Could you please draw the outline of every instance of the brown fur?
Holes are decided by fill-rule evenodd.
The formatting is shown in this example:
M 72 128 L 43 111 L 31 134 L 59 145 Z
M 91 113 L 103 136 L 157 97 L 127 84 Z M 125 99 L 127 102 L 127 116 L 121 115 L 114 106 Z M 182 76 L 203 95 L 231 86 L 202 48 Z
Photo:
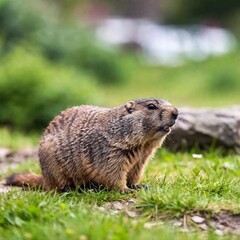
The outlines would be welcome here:
M 64 111 L 50 122 L 43 135 L 40 142 L 39 153 L 39 158 L 43 177 L 29 174 L 25 175 L 18 174 L 7 179 L 7 184 L 20 186 L 24 185 L 35 186 L 41 186 L 46 190 L 56 189 L 60 191 L 67 188 L 80 187 L 93 183 L 111 189 L 117 189 L 121 191 L 127 191 L 131 188 L 137 187 L 148 161 L 154 154 L 157 148 L 161 146 L 165 138 L 170 131 L 169 127 L 173 125 L 177 116 L 177 110 L 170 104 L 164 100 L 156 99 L 140 99 L 112 108 L 104 108 L 92 106 L 80 106 L 71 108 Z M 148 107 L 151 103 L 155 105 L 157 109 L 149 109 Z
M 34 173 L 21 173 L 17 174 L 13 174 L 6 178 L 5 181 L 5 185 L 9 185 L 21 187 L 27 187 L 29 186 L 34 188 L 35 187 L 42 187 L 42 176 Z

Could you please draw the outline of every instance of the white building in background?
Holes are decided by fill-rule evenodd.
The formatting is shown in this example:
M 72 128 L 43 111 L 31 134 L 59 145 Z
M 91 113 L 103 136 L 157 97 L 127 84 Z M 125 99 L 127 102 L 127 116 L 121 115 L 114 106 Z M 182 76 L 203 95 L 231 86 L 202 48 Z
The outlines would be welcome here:
M 236 46 L 236 39 L 233 34 L 226 30 L 221 28 L 204 26 L 195 26 L 183 28 L 171 26 L 158 25 L 150 21 L 142 19 L 135 19 L 113 18 L 102 21 L 97 28 L 96 33 L 97 38 L 113 46 L 123 46 L 129 44 L 134 44 L 140 48 L 144 54 L 147 63 L 157 65 L 164 65 L 177 66 L 183 63 L 187 60 L 200 61 L 207 59 L 210 56 L 223 55 L 233 50 Z

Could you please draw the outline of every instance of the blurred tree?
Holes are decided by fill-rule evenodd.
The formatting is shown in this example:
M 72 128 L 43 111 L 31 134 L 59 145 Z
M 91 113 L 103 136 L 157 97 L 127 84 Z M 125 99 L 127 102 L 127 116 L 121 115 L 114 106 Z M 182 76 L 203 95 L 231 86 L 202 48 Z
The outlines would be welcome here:
M 0 124 L 27 131 L 32 130 L 41 130 L 58 113 L 68 107 L 81 104 L 94 103 L 100 96 L 97 85 L 94 79 L 83 72 L 79 72 L 72 68 L 66 68 L 57 66 L 46 60 L 43 56 L 30 53 L 24 49 L 20 48 L 16 48 L 8 54 L 9 55 L 0 61 L 0 101 L 1 105 L 0 110 Z
M 66 12 L 70 15 L 75 8 L 80 8 L 87 9 L 86 6 L 94 5 L 95 9 L 99 7 L 100 10 L 104 3 L 105 7 L 110 6 L 108 9 L 112 15 L 122 16 L 134 18 L 147 18 L 155 20 L 163 20 L 164 22 L 178 24 L 200 23 L 204 22 L 209 21 L 217 23 L 224 24 L 228 22 L 230 18 L 235 17 L 236 13 L 240 13 L 240 1 L 238 0 L 218 1 L 220 0 L 203 0 L 199 1 L 185 0 L 123 0 L 116 1 L 106 0 L 51 0 L 44 0 L 47 2 L 53 2 L 61 8 L 63 12 Z
M 37 30 L 40 27 L 41 23 L 40 17 L 35 14 L 31 11 L 30 11 L 28 7 L 24 6 L 21 1 L 14 1 L 0 0 L 0 36 L 4 41 L 4 50 L 10 49 L 13 45 L 18 43 L 22 41 L 27 38 L 30 38 L 31 34 Z
M 103 18 L 114 16 L 120 16 L 132 18 L 146 18 L 163 23 L 172 24 L 177 24 L 181 25 L 186 24 L 202 24 L 229 27 L 240 35 L 240 0 L 234 0 L 223 1 L 213 0 L 203 0 L 199 1 L 187 0 L 123 0 L 116 1 L 106 0 L 53 0 L 55 1 L 45 0 L 48 3 L 53 2 L 61 9 L 63 17 L 64 16 L 68 15 L 68 17 L 77 16 L 78 19 L 85 20 L 89 23 L 96 23 Z
M 161 4 L 162 0 L 120 0 L 118 1 L 104 0 L 50 0 L 45 0 L 45 2 L 50 3 L 54 2 L 61 10 L 64 16 L 72 17 L 74 10 L 82 8 L 77 12 L 81 13 L 80 19 L 82 17 L 91 21 L 90 17 L 96 17 L 96 12 L 107 12 L 111 15 L 123 16 L 131 18 L 146 18 L 156 20 L 159 18 L 159 14 L 161 9 Z M 90 15 L 92 16 L 85 16 Z
M 46 5 L 42 6 L 36 3 L 42 2 L 38 0 L 33 1 L 36 5 L 27 6 L 27 0 L 0 0 L 0 34 L 1 46 L 4 54 L 8 53 L 18 45 L 24 46 L 30 50 L 31 48 L 40 50 L 47 58 L 56 63 L 62 63 L 73 66 L 79 70 L 83 70 L 96 77 L 100 82 L 105 84 L 121 82 L 123 81 L 125 77 L 121 62 L 119 61 L 119 57 L 116 51 L 111 51 L 97 41 L 91 31 L 72 22 L 66 21 L 66 19 L 60 19 L 55 16 L 54 20 L 47 15 Z M 68 3 L 68 1 L 62 0 L 57 4 L 62 4 L 63 9 L 68 4 L 73 7 L 76 1 L 72 0 Z M 36 10 L 37 5 L 38 6 L 40 10 Z
M 176 24 L 202 23 L 219 24 L 223 25 L 227 24 L 230 18 L 238 12 L 240 11 L 240 1 L 238 0 L 218 1 L 220 0 L 203 0 L 199 1 L 185 0 L 165 0 L 163 5 L 163 9 L 165 17 L 166 22 Z
M 56 7 L 57 6 L 61 13 L 61 17 L 67 17 L 67 18 L 71 15 L 73 10 L 75 7 L 75 6 L 79 4 L 79 2 L 83 2 L 84 1 L 74 0 L 43 0 L 45 1 L 47 5 L 52 5 L 53 3 Z
M 163 1 L 157 0 L 147 0 L 149 1 L 143 0 L 121 0 L 117 1 L 107 1 L 114 6 L 116 11 L 121 15 L 132 18 L 146 18 L 156 20 L 158 19 L 161 11 L 161 2 Z

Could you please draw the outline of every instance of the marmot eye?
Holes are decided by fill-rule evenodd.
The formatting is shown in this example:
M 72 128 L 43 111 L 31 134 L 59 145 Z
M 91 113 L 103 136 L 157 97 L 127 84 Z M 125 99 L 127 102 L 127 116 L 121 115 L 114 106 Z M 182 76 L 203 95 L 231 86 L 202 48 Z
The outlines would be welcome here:
M 147 106 L 149 110 L 153 110 L 158 108 L 153 104 L 151 103 L 152 104 L 148 104 Z

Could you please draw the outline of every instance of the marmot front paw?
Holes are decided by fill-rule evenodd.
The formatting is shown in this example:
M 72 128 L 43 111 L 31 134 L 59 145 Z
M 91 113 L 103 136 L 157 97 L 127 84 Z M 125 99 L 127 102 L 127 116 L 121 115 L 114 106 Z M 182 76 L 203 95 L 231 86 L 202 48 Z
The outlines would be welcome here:
M 144 188 L 145 190 L 149 189 L 148 185 L 144 184 L 131 184 L 127 186 L 131 189 L 138 190 Z

